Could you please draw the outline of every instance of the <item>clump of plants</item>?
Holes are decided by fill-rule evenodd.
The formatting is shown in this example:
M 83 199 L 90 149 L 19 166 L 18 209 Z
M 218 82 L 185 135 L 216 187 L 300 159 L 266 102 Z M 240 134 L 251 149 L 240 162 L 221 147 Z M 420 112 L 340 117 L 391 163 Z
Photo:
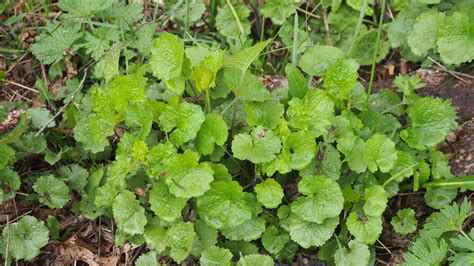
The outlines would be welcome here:
M 465 265 L 473 259 L 474 233 L 464 231 L 464 223 L 472 214 L 469 200 L 452 203 L 460 191 L 473 190 L 472 177 L 457 178 L 452 175 L 447 156 L 436 148 L 457 125 L 456 112 L 449 100 L 416 95 L 416 90 L 424 86 L 418 77 L 399 75 L 394 82 L 396 90 L 382 89 L 374 93 L 368 92 L 358 81 L 362 59 L 329 44 L 319 44 L 305 51 L 299 60 L 286 64 L 284 70 L 289 86 L 270 90 L 263 85 L 253 70 L 265 60 L 258 56 L 267 49 L 272 39 L 249 45 L 231 39 L 233 49 L 225 50 L 214 44 L 199 43 L 188 45 L 174 33 L 162 32 L 154 39 L 155 24 L 134 25 L 141 19 L 141 4 L 124 5 L 110 1 L 79 8 L 73 1 L 60 1 L 60 8 L 65 11 L 64 21 L 51 23 L 30 50 L 44 63 L 58 67 L 81 51 L 98 62 L 95 66 L 84 70 L 81 79 L 71 80 L 54 95 L 46 93 L 42 96 L 45 103 L 63 106 L 54 113 L 43 107 L 28 108 L 24 105 L 1 105 L 0 113 L 5 120 L 14 107 L 23 107 L 15 127 L 0 135 L 0 202 L 11 200 L 24 182 L 32 185 L 28 197 L 52 209 L 70 207 L 74 214 L 81 214 L 90 219 L 101 217 L 115 223 L 114 237 L 117 246 L 129 242 L 147 247 L 150 251 L 138 257 L 137 265 L 158 265 L 158 256 L 169 256 L 178 264 L 190 257 L 205 265 L 229 265 L 236 260 L 239 265 L 272 265 L 276 262 L 292 262 L 300 250 L 309 250 L 331 265 L 369 265 L 375 261 L 374 245 L 383 231 L 383 215 L 389 199 L 402 192 L 426 190 L 424 197 L 428 206 L 439 210 L 431 215 L 423 226 L 418 226 L 413 208 L 402 209 L 388 222 L 397 234 L 417 234 L 404 257 L 406 264 L 439 264 L 447 260 L 456 265 Z M 48 228 L 37 218 L 27 215 L 3 228 L 0 251 L 7 259 L 32 260 L 48 242 Z M 467 16 L 456 12 L 446 16 L 432 9 L 415 20 L 413 31 L 425 29 L 420 23 L 435 17 L 441 21 L 431 44 L 420 48 L 414 39 L 418 34 L 408 38 L 408 45 L 420 56 L 437 51 L 445 63 L 456 64 L 472 60 L 446 51 L 444 29 L 458 20 L 467 21 Z M 286 1 L 267 1 L 261 11 L 278 26 L 293 14 L 296 7 Z M 21 177 L 14 169 L 15 163 L 33 154 L 43 154 L 50 170 Z M 232 16 L 248 16 L 246 7 L 228 3 L 216 17 L 215 25 L 224 38 L 232 38 L 230 25 L 223 23 Z M 279 2 L 292 8 L 274 17 Z M 180 22 L 180 5 L 175 5 L 171 18 Z M 81 34 L 81 25 L 69 22 L 80 21 L 91 29 Z M 249 29 L 243 19 L 239 24 L 244 33 Z M 87 76 L 93 76 L 90 83 L 84 82 Z M 310 82 L 315 76 L 320 82 Z M 199 5 L 192 11 L 199 13 Z

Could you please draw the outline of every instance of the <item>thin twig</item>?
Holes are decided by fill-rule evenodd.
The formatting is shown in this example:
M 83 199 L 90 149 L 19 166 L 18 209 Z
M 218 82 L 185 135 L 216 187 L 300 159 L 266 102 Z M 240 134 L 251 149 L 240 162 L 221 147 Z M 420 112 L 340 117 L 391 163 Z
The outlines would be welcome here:
M 52 122 L 67 108 L 72 101 L 76 94 L 82 87 L 86 79 L 87 73 L 87 69 L 85 69 L 83 78 L 80 83 L 76 89 L 72 94 L 68 103 L 62 106 L 56 114 L 48 121 L 41 127 L 35 135 L 35 137 L 38 137 L 41 132 Z
M 32 100 L 20 94 L 16 91 L 12 90 L 9 91 L 13 94 L 12 95 L 10 99 L 10 101 L 14 101 L 12 100 L 16 97 L 14 96 L 17 96 L 22 99 L 28 102 L 32 102 Z
M 11 66 L 10 67 L 6 72 L 7 74 L 11 72 L 21 61 L 28 53 L 24 53 L 15 63 Z
M 297 8 L 298 11 L 303 13 L 314 18 L 319 19 L 320 19 L 320 16 L 316 15 L 301 8 Z
M 14 85 L 30 91 L 37 93 L 39 93 L 39 91 L 37 90 L 26 86 L 15 82 L 14 81 L 6 80 L 5 83 Z
M 387 251 L 391 254 L 393 253 L 381 242 L 381 241 L 377 239 L 377 242 Z
M 5 266 L 8 266 L 9 244 L 10 230 L 10 226 L 9 215 L 7 215 L 7 221 L 6 230 L 7 236 L 5 248 Z
M 323 20 L 326 33 L 327 40 L 330 46 L 331 45 L 332 47 L 332 39 L 330 31 L 329 24 L 327 18 L 327 12 L 325 11 L 323 11 Z
M 429 56 L 427 58 L 440 68 L 440 70 L 444 71 L 464 82 L 465 83 L 469 83 L 464 79 L 459 76 L 463 76 L 472 79 L 474 79 L 474 76 L 467 74 L 455 71 L 452 71 L 448 69 L 444 66 Z
M 227 4 L 228 4 L 235 19 L 237 23 L 240 33 L 243 34 L 244 32 L 244 30 L 240 20 L 233 6 L 229 0 L 227 0 Z

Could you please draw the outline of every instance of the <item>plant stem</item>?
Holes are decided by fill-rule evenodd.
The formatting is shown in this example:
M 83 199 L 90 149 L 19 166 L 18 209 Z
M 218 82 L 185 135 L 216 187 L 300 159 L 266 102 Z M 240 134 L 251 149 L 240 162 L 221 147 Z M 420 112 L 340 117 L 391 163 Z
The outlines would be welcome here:
M 236 20 L 240 33 L 241 34 L 245 33 L 244 32 L 244 30 L 240 20 L 234 8 L 230 2 L 230 0 L 228 0 L 226 1 L 230 8 L 234 17 Z
M 210 113 L 212 108 L 211 107 L 211 102 L 209 92 L 206 88 L 205 93 L 205 102 L 207 113 Z
M 297 54 L 298 50 L 298 27 L 299 29 L 298 22 L 298 14 L 296 9 L 295 11 L 294 20 L 293 35 L 293 39 L 292 58 L 292 62 L 296 67 L 298 58 Z
M 376 63 L 377 59 L 378 51 L 379 47 L 383 21 L 384 17 L 385 9 L 385 0 L 382 0 L 381 2 L 382 8 L 381 6 L 381 11 L 378 28 L 377 35 L 377 37 L 375 45 L 375 49 L 374 51 L 370 78 L 365 103 L 363 111 L 364 112 L 367 110 L 369 103 L 371 93 L 373 85 L 374 80 Z
M 352 38 L 351 44 L 349 48 L 349 52 L 351 51 L 356 39 L 359 36 L 361 27 L 365 16 L 365 12 L 367 5 L 367 0 L 363 0 L 362 6 L 356 27 L 354 34 Z
M 413 164 L 403 170 L 392 176 L 388 179 L 382 184 L 383 187 L 387 186 L 387 185 L 400 176 L 408 170 L 413 169 L 416 165 L 417 167 L 418 163 L 414 163 L 416 164 Z

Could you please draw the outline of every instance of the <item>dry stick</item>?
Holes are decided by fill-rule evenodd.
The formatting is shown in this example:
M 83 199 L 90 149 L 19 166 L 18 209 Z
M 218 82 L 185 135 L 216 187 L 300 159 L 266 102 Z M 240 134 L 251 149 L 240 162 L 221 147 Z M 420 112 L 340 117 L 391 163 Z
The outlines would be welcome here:
M 38 137 L 41 132 L 44 131 L 45 128 L 58 117 L 72 101 L 76 94 L 82 87 L 85 81 L 87 74 L 87 69 L 85 69 L 83 78 L 78 86 L 71 96 L 69 102 L 61 107 L 57 113 L 48 121 L 42 126 L 34 136 L 37 137 Z
M 448 70 L 447 68 L 429 56 L 427 58 L 435 64 L 440 68 L 441 68 L 441 70 L 446 72 L 459 79 L 465 83 L 469 83 L 468 82 L 460 77 L 458 76 L 463 76 L 472 79 L 474 79 L 474 76 L 460 72 Z
M 16 97 L 14 96 L 17 96 L 22 99 L 28 102 L 34 102 L 30 99 L 29 99 L 26 97 L 20 94 L 16 91 L 10 90 L 10 91 L 12 94 L 10 100 L 10 101 L 14 101 L 12 100 Z
M 325 11 L 323 11 L 323 20 L 326 33 L 326 37 L 329 43 L 329 45 L 333 46 L 332 45 L 332 39 L 329 26 L 327 18 L 327 12 Z
M 9 241 L 10 234 L 9 219 L 9 215 L 7 215 L 7 224 L 6 228 L 7 236 L 6 244 L 5 255 L 5 264 L 3 265 L 8 266 L 8 261 Z
M 387 251 L 391 254 L 393 253 L 378 239 L 377 238 L 377 242 Z
M 21 61 L 28 53 L 24 53 L 10 68 L 6 71 L 7 74 L 11 72 Z
M 320 19 L 320 16 L 314 14 L 305 10 L 306 9 L 298 8 L 297 9 L 298 11 L 303 13 L 314 18 L 319 19 Z
M 29 91 L 36 92 L 34 93 L 39 93 L 38 90 L 34 89 L 18 83 L 14 82 L 15 81 L 6 80 L 5 82 L 8 84 L 10 84 L 20 87 Z
M 28 211 L 15 218 L 10 221 L 11 222 L 15 222 L 25 216 L 31 213 L 33 211 L 31 210 Z M 0 225 L 0 228 L 3 228 L 3 224 L 1 227 Z

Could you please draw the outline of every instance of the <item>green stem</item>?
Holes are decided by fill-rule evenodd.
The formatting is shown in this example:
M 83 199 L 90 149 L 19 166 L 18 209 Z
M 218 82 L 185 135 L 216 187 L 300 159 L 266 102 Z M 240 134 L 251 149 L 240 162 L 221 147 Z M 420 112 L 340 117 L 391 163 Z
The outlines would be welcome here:
M 297 62 L 298 56 L 297 58 L 298 48 L 298 14 L 296 9 L 295 11 L 294 20 L 293 35 L 293 39 L 292 58 L 292 63 L 296 66 L 297 66 Z
M 211 109 L 211 104 L 210 95 L 208 90 L 205 90 L 205 102 L 207 113 L 210 113 L 212 108 Z
M 362 6 L 356 27 L 354 34 L 352 38 L 351 44 L 349 48 L 349 51 L 351 51 L 356 39 L 359 36 L 361 27 L 365 16 L 365 13 L 367 5 L 368 0 L 363 0 Z
M 375 70 L 377 58 L 380 42 L 381 33 L 385 10 L 385 0 L 381 1 L 382 8 L 381 6 L 381 11 L 379 23 L 378 27 L 376 43 L 375 44 L 375 48 L 373 56 L 370 79 L 364 107 L 363 112 L 367 110 L 369 103 L 371 93 L 373 85 L 375 74 Z
M 394 180 L 399 177 L 407 171 L 414 168 L 419 163 L 416 163 L 411 165 L 407 168 L 406 168 L 403 170 L 392 176 L 384 182 L 382 186 L 384 187 L 386 186 Z
M 226 1 L 230 8 L 234 17 L 235 18 L 238 25 L 238 27 L 241 35 L 242 34 L 244 33 L 244 30 L 240 20 L 233 6 L 230 2 L 230 0 L 228 0 Z

